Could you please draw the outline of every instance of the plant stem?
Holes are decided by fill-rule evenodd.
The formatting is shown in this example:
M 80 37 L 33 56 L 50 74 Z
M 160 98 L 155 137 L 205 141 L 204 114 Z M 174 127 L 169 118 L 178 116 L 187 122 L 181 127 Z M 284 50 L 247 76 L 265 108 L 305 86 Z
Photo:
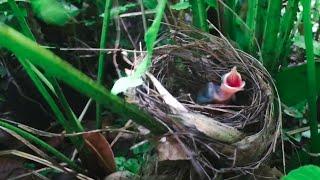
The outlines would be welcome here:
M 275 59 L 276 51 L 278 51 L 278 49 L 276 49 L 274 45 L 277 43 L 277 36 L 279 28 L 280 22 L 281 0 L 272 0 L 274 1 L 269 1 L 269 5 L 268 9 L 267 18 L 264 34 L 262 48 L 262 53 L 263 63 L 268 70 L 273 74 L 276 69 L 277 59 Z
M 106 47 L 106 41 L 108 33 L 108 28 L 110 20 L 110 14 L 112 2 L 111 0 L 106 0 L 105 3 L 104 15 L 101 33 L 100 45 L 100 49 L 105 49 Z M 101 51 L 100 51 L 99 55 L 98 74 L 97 82 L 100 84 L 103 84 L 103 82 L 105 74 L 105 61 L 106 63 L 105 56 L 105 52 Z M 101 121 L 102 117 L 101 116 L 102 110 L 102 106 L 98 103 L 96 103 L 96 128 L 101 128 Z
M 248 0 L 248 10 L 247 15 L 246 22 L 249 28 L 249 31 L 246 31 L 249 33 L 246 33 L 247 37 L 248 48 L 249 52 L 253 53 L 253 49 L 255 44 L 255 37 L 256 21 L 258 5 L 258 0 Z
M 192 9 L 193 23 L 194 26 L 197 27 L 206 32 L 208 32 L 209 28 L 208 29 L 207 17 L 207 13 L 205 8 L 205 4 L 204 0 L 190 0 L 191 8 Z
M 258 7 L 257 12 L 256 24 L 256 35 L 255 35 L 259 44 L 261 44 L 262 40 L 263 40 L 263 36 L 265 28 L 266 18 L 267 13 L 268 1 L 266 0 L 258 0 Z
M 14 14 L 18 21 L 23 33 L 24 34 L 31 39 L 35 41 L 35 38 L 32 33 L 24 17 L 23 16 L 23 15 L 16 3 L 15 0 L 9 0 L 7 1 Z
M 235 0 L 229 0 L 225 2 L 226 6 L 230 7 L 228 8 L 224 7 L 224 20 L 223 24 L 224 26 L 223 28 L 225 33 L 229 38 L 234 40 L 235 36 L 235 30 L 234 32 L 235 25 L 235 21 L 234 12 L 236 3 Z
M 279 38 L 279 43 L 277 43 L 277 49 L 278 49 L 277 53 L 275 57 L 276 59 L 280 59 L 279 60 L 282 65 L 283 63 L 290 51 L 292 42 L 291 39 L 292 35 L 291 34 L 294 24 L 294 22 L 296 19 L 297 14 L 298 10 L 298 6 L 299 0 L 288 0 L 288 4 L 287 5 L 286 10 L 281 21 L 278 40 Z
M 317 107 L 316 100 L 317 96 L 316 85 L 316 73 L 314 56 L 313 49 L 313 37 L 312 33 L 311 14 L 311 1 L 309 0 L 304 0 L 302 1 L 303 9 L 303 15 L 305 38 L 306 51 L 307 63 L 307 73 L 308 95 L 307 100 L 308 98 L 309 116 L 309 123 L 311 135 L 311 152 L 316 153 L 320 153 L 320 141 L 318 132 L 317 113 Z

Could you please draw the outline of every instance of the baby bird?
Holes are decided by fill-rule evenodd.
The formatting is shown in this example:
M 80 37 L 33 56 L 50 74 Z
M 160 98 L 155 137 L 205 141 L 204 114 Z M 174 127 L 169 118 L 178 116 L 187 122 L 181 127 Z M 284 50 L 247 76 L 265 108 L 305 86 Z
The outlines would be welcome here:
M 206 104 L 211 103 L 224 104 L 229 102 L 234 96 L 236 92 L 241 91 L 242 91 L 245 85 L 245 81 L 242 81 L 241 75 L 237 71 L 236 66 L 231 69 L 231 71 L 222 76 L 222 80 L 221 85 L 214 84 L 213 82 L 208 82 L 204 88 L 200 90 L 197 96 L 197 100 L 196 100 L 198 104 Z

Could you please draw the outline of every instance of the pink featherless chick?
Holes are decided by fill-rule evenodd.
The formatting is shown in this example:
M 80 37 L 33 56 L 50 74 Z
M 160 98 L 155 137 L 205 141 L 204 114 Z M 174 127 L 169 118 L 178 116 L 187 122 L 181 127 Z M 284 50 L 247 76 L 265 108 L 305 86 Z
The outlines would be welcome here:
M 212 82 L 208 82 L 204 88 L 200 90 L 197 96 L 197 100 L 196 100 L 198 104 L 206 104 L 210 103 L 225 104 L 229 102 L 234 96 L 237 92 L 242 91 L 245 85 L 245 81 L 243 81 L 239 72 L 237 72 L 236 66 L 231 69 L 231 71 L 222 76 L 222 80 L 221 85 L 218 85 Z

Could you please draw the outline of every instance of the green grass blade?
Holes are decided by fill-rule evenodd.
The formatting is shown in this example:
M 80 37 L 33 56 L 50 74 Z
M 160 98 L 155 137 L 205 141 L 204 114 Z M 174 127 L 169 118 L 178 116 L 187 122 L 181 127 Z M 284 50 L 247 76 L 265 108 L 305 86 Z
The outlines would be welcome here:
M 234 29 L 235 27 L 235 14 L 234 16 L 235 11 L 236 1 L 234 0 L 227 0 L 229 1 L 225 1 L 225 5 L 229 7 L 229 8 L 224 7 L 224 17 L 223 28 L 224 32 L 227 36 L 230 39 L 234 40 L 235 36 L 235 32 L 236 33 Z
M 255 35 L 258 42 L 261 45 L 263 38 L 264 31 L 265 29 L 266 17 L 267 13 L 268 1 L 266 0 L 258 0 L 258 5 L 256 23 L 256 27 L 255 29 L 256 33 Z
M 4 120 L 0 119 L 0 126 L 1 126 L 10 130 L 16 133 L 29 141 L 30 141 L 36 144 L 47 151 L 51 153 L 56 158 L 66 163 L 71 167 L 77 171 L 80 172 L 83 170 L 80 167 L 67 157 L 63 154 L 57 150 L 53 147 L 48 144 L 35 136 L 23 130 L 8 123 L 4 122 Z
M 191 8 L 192 9 L 193 23 L 194 26 L 197 27 L 206 32 L 208 32 L 209 28 L 208 29 L 207 17 L 207 13 L 205 8 L 205 4 L 204 0 L 190 0 Z
M 99 103 L 103 104 L 108 109 L 122 117 L 129 118 L 151 130 L 155 134 L 166 132 L 165 126 L 140 109 L 136 106 L 126 103 L 118 97 L 112 94 L 106 89 L 72 66 L 58 57 L 48 50 L 43 48 L 13 29 L 1 23 L 0 28 L 0 39 L 6 39 L 6 41 L 0 41 L 0 45 L 10 50 L 16 55 L 20 57 L 29 59 L 33 64 L 37 65 L 46 70 L 48 74 L 64 82 L 77 90 L 90 97 Z
M 84 129 L 79 121 L 75 115 L 67 101 L 67 100 L 64 95 L 61 88 L 60 87 L 56 79 L 52 78 L 49 78 L 52 83 L 53 86 L 57 93 L 57 96 L 61 103 L 62 108 L 64 111 L 64 115 L 65 113 L 66 117 L 70 122 L 72 129 L 77 132 L 81 132 L 85 130 Z
M 28 37 L 35 41 L 35 38 L 32 33 L 24 17 L 23 16 L 23 15 L 16 3 L 15 0 L 9 0 L 7 1 L 10 7 L 15 15 L 15 16 L 18 20 L 18 21 L 23 33 L 24 34 Z
M 279 43 L 277 43 L 277 49 L 278 49 L 275 59 L 279 59 L 280 61 L 280 63 L 283 62 L 289 53 L 291 47 L 292 41 L 291 42 L 292 33 L 291 35 L 294 26 L 294 22 L 296 19 L 297 14 L 298 10 L 298 6 L 299 0 L 288 0 L 288 3 L 284 14 L 281 21 L 279 33 Z
M 134 76 L 138 78 L 142 76 L 149 68 L 151 65 L 151 59 L 153 52 L 153 50 L 160 26 L 161 22 L 164 12 L 167 1 L 168 0 L 164 0 L 160 2 L 159 2 L 156 8 L 156 16 L 151 26 L 145 34 L 144 41 L 145 39 L 147 50 L 147 58 L 138 66 L 136 72 L 135 70 Z
M 110 20 L 110 14 L 111 10 L 112 0 L 106 0 L 105 3 L 104 15 L 101 33 L 100 46 L 101 49 L 105 49 L 106 47 L 106 41 L 108 33 L 108 28 Z M 106 54 L 104 51 L 100 51 L 99 56 L 98 73 L 98 77 L 97 79 L 98 83 L 102 84 L 105 74 L 105 70 Z M 98 102 L 96 105 L 96 128 L 101 128 L 101 119 L 102 107 Z
M 33 72 L 31 66 L 33 65 L 28 61 L 18 57 L 19 62 L 21 63 L 24 68 L 31 79 L 34 83 L 36 87 L 41 94 L 49 105 L 51 109 L 55 115 L 58 121 L 67 132 L 71 133 L 75 131 L 70 122 L 66 120 L 63 114 L 60 110 L 58 106 L 55 102 L 54 100 L 47 90 L 43 85 L 37 75 Z M 83 145 L 83 139 L 82 141 L 81 137 L 72 137 L 71 140 L 79 150 L 81 149 Z
M 159 2 L 156 8 L 156 16 L 151 26 L 145 34 L 144 41 L 145 39 L 147 50 L 147 55 L 144 59 L 138 66 L 134 72 L 132 76 L 123 77 L 117 80 L 113 87 L 111 91 L 114 94 L 125 91 L 126 90 L 131 87 L 135 87 L 142 84 L 143 80 L 142 82 L 141 76 L 145 74 L 148 70 L 152 63 L 151 60 L 156 39 L 157 39 L 158 32 L 160 28 L 161 21 L 163 16 L 167 1 L 168 0 L 164 0 Z
M 277 36 L 279 29 L 280 21 L 280 17 L 281 5 L 282 1 L 280 0 L 272 0 L 274 1 L 269 1 L 269 5 L 268 10 L 266 24 L 263 40 L 262 49 L 262 53 L 263 63 L 266 67 L 271 73 L 276 69 L 277 59 L 275 59 L 276 51 L 278 51 L 279 50 L 275 48 L 275 44 L 277 43 Z
M 247 25 L 248 25 L 249 29 L 246 34 L 247 38 L 248 48 L 249 52 L 253 52 L 253 50 L 255 43 L 255 36 L 256 22 L 257 14 L 258 4 L 258 0 L 248 0 L 248 9 L 246 21 Z
M 27 60 L 20 58 L 19 60 L 36 86 L 49 105 L 58 119 L 59 123 L 69 132 L 73 132 L 74 131 L 79 132 L 83 130 L 82 126 L 77 120 L 74 115 L 72 116 L 73 113 L 62 92 L 62 91 L 54 78 L 50 78 L 51 82 L 33 65 Z M 27 23 L 22 14 L 15 1 L 10 0 L 12 1 L 8 1 L 9 4 L 18 20 L 20 26 L 25 35 L 34 41 L 35 39 L 29 28 Z M 68 117 L 69 123 L 67 123 L 63 115 L 59 109 L 58 106 L 54 100 L 38 78 L 42 79 L 42 82 L 46 84 L 52 92 L 58 96 L 58 99 L 62 101 L 62 107 L 65 111 Z M 55 90 L 52 85 L 53 83 L 57 89 Z M 79 144 L 77 139 L 76 143 Z M 76 147 L 81 147 L 80 145 Z M 34 76 L 37 75 L 38 77 Z
M 304 23 L 305 41 L 306 46 L 307 68 L 307 75 L 308 93 L 307 100 L 308 98 L 309 116 L 309 123 L 311 135 L 311 152 L 316 153 L 320 153 L 320 141 L 318 132 L 317 111 L 317 105 L 316 78 L 316 73 L 314 56 L 313 49 L 313 37 L 312 33 L 311 14 L 311 1 L 309 0 L 304 0 L 302 1 L 303 9 L 303 19 Z

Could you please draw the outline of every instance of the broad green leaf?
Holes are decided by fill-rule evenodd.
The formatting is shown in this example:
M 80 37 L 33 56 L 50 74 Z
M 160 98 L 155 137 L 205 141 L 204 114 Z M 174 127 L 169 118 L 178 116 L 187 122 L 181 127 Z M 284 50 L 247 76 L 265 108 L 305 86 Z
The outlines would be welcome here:
M 214 8 L 217 8 L 217 0 L 205 0 L 208 5 Z
M 31 0 L 32 7 L 36 15 L 44 21 L 49 24 L 52 24 L 61 26 L 65 24 L 72 18 L 78 14 L 78 10 L 75 6 L 63 4 L 58 2 L 55 0 L 33 0 L 32 2 Z
M 284 180 L 314 180 L 319 179 L 320 175 L 320 168 L 318 166 L 310 165 L 306 165 L 292 171 L 286 176 L 281 179 Z
M 112 88 L 111 93 L 115 95 L 116 95 L 127 90 L 128 88 L 132 88 L 140 85 L 143 83 L 143 80 L 140 78 L 129 77 L 131 76 L 127 77 L 123 77 L 117 80 Z
M 171 9 L 178 10 L 182 10 L 186 9 L 190 7 L 190 3 L 186 1 L 180 1 L 180 2 L 170 6 Z
M 302 101 L 304 101 L 307 97 L 307 83 L 306 79 L 307 75 L 307 68 L 306 64 L 301 64 L 303 65 L 299 65 L 292 67 L 286 68 L 279 72 L 275 77 L 277 89 L 278 89 L 280 96 L 282 102 L 289 106 L 295 105 Z M 320 93 L 320 63 L 316 61 L 316 89 L 318 93 L 319 96 Z

